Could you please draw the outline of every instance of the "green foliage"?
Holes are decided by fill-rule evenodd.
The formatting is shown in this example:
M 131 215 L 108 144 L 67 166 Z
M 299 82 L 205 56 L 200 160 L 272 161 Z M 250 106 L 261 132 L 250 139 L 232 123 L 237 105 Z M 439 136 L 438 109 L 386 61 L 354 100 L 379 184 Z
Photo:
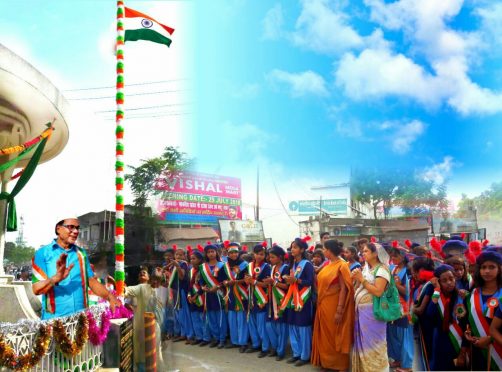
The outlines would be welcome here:
M 428 181 L 417 175 L 413 170 L 373 168 L 367 168 L 359 170 L 352 171 L 351 184 L 351 193 L 353 198 L 358 201 L 363 203 L 372 205 L 374 219 L 378 218 L 377 211 L 379 206 L 383 206 L 384 214 L 384 218 L 387 218 L 389 212 L 392 207 L 401 207 L 405 213 L 410 213 L 414 210 L 426 207 L 434 209 L 444 210 L 448 207 L 446 187 L 444 184 L 436 186 L 432 181 Z
M 134 205 L 140 210 L 145 207 L 149 197 L 162 191 L 155 190 L 155 185 L 160 178 L 169 179 L 179 172 L 187 169 L 193 164 L 193 159 L 188 158 L 186 153 L 181 152 L 175 147 L 169 146 L 164 149 L 163 154 L 159 157 L 143 160 L 141 165 L 137 167 L 129 166 L 133 173 L 125 174 L 125 179 L 130 183 L 134 198 Z
M 502 218 L 502 182 L 496 182 L 491 185 L 489 189 L 483 192 L 479 196 L 472 198 L 468 198 L 467 195 L 463 194 L 458 206 L 455 216 L 459 218 L 465 217 L 471 214 L 476 209 L 478 218 L 484 218 L 488 219 L 493 218 Z
M 4 258 L 17 265 L 26 265 L 30 263 L 35 253 L 35 249 L 31 247 L 22 246 L 18 246 L 12 242 L 5 242 Z

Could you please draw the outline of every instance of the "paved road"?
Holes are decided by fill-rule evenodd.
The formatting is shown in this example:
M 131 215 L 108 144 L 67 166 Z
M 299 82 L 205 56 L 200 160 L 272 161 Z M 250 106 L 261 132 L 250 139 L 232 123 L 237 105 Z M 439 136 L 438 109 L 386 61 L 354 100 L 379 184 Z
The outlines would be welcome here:
M 261 359 L 257 357 L 258 353 L 247 354 L 243 353 L 239 353 L 238 349 L 220 349 L 187 345 L 182 342 L 173 343 L 170 341 L 163 343 L 163 355 L 164 361 L 167 367 L 166 371 L 210 371 L 214 372 L 219 371 L 237 372 L 254 371 L 252 372 L 271 370 L 275 372 L 286 371 L 295 371 L 302 372 L 320 370 L 310 365 L 306 365 L 301 367 L 296 367 L 286 363 L 286 358 L 282 361 L 275 361 L 275 358 L 267 357 Z

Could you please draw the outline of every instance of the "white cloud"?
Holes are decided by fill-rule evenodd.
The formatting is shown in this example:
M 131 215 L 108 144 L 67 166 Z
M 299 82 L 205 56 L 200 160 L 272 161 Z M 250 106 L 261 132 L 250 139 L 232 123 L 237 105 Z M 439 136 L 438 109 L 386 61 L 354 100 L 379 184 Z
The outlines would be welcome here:
M 452 171 L 455 166 L 459 166 L 461 165 L 453 161 L 455 160 L 450 156 L 445 156 L 442 162 L 435 164 L 430 167 L 425 169 L 421 174 L 422 178 L 428 181 L 433 181 L 437 185 L 443 184 L 451 175 Z
M 262 157 L 262 153 L 268 145 L 276 140 L 276 136 L 269 132 L 265 131 L 254 125 L 249 123 L 237 124 L 230 122 L 226 122 L 222 124 L 221 137 L 221 143 L 226 144 L 225 151 L 225 159 L 229 160 L 232 159 L 237 162 L 248 161 L 259 159 Z
M 478 114 L 492 114 L 502 111 L 502 93 L 480 86 L 469 77 L 469 67 L 473 64 L 479 64 L 479 52 L 486 47 L 479 32 L 462 32 L 449 27 L 449 22 L 457 16 L 462 8 L 463 0 L 447 0 L 439 2 L 434 0 L 403 0 L 387 3 L 382 0 L 365 0 L 365 4 L 371 8 L 371 19 L 383 27 L 393 31 L 403 31 L 410 45 L 410 53 L 423 56 L 431 72 L 405 54 L 393 52 L 388 45 L 379 46 L 371 44 L 357 56 L 353 53 L 348 53 L 343 56 L 336 72 L 337 82 L 351 98 L 360 100 L 392 96 L 409 98 L 427 107 L 438 107 L 444 103 L 463 115 Z M 502 12 L 502 8 L 493 7 L 493 12 L 479 11 L 478 13 L 491 28 Z
M 490 3 L 490 5 L 486 7 L 478 8 L 475 13 L 481 18 L 482 22 L 482 30 L 490 40 L 496 47 L 502 45 L 502 3 L 493 2 L 495 3 Z
M 399 154 L 405 154 L 409 152 L 413 143 L 424 133 L 425 129 L 425 124 L 417 119 L 399 126 L 395 132 L 392 137 L 392 150 Z
M 283 31 L 282 29 L 284 22 L 283 12 L 281 4 L 278 3 L 266 13 L 265 17 L 263 21 L 263 37 L 266 39 L 274 40 L 278 39 L 283 36 Z
M 364 40 L 349 23 L 349 17 L 339 9 L 336 9 L 336 3 L 329 0 L 302 0 L 302 10 L 300 15 L 296 22 L 295 31 L 290 34 L 291 40 L 297 45 L 317 52 L 329 54 L 336 54 L 354 48 L 358 48 L 363 46 Z
M 299 97 L 307 95 L 327 96 L 329 94 L 323 77 L 312 71 L 306 71 L 299 73 L 291 73 L 276 69 L 269 73 L 267 77 L 270 82 L 275 83 L 284 83 L 290 87 L 292 97 Z
M 361 100 L 369 98 L 379 98 L 389 96 L 395 96 L 411 98 L 429 107 L 438 105 L 438 101 L 442 98 L 442 91 L 437 80 L 412 60 L 402 54 L 397 54 L 385 49 L 366 49 L 357 56 L 349 52 L 343 56 L 335 72 L 336 82 L 338 86 L 343 88 L 346 95 L 355 100 Z

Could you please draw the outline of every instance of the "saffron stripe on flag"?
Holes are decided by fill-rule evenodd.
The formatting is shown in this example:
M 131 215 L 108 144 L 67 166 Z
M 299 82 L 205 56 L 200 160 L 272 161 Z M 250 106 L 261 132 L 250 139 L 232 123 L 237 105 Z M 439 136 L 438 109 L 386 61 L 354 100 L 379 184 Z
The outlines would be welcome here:
M 174 31 L 174 29 L 168 26 L 164 25 L 153 18 L 145 14 L 127 7 L 125 7 L 125 17 L 128 18 L 136 18 L 134 17 L 146 18 L 158 24 L 164 28 L 171 36 Z

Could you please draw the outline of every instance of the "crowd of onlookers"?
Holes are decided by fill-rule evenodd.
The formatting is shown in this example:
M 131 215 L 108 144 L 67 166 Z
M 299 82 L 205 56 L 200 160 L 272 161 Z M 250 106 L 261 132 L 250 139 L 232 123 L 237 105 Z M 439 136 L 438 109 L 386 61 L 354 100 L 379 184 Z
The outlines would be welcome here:
M 7 264 L 5 267 L 5 274 L 14 276 L 14 280 L 21 281 L 31 281 L 31 266 L 19 266 L 12 264 Z

